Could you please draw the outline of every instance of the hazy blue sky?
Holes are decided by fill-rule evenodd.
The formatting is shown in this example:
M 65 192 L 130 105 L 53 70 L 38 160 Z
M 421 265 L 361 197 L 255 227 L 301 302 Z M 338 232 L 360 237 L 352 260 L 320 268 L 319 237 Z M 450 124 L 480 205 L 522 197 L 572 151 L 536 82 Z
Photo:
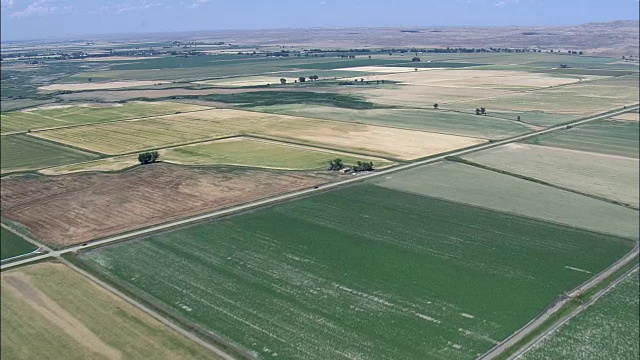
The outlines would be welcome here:
M 390 0 L 149 0 L 0 0 L 2 5 L 1 12 L 1 35 L 4 40 L 115 33 L 204 30 L 315 27 L 397 26 L 513 25 L 558 25 L 619 20 L 638 20 L 638 0 Z

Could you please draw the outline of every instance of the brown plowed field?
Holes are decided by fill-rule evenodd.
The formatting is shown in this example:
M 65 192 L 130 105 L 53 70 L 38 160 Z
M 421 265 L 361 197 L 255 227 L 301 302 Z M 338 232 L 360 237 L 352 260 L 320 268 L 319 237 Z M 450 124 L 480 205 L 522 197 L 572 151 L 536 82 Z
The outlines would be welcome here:
M 153 164 L 117 174 L 74 174 L 51 177 L 46 176 L 31 178 L 5 178 L 1 180 L 2 216 L 27 226 L 36 237 L 51 244 L 65 246 L 186 217 L 320 184 L 330 181 L 329 175 L 234 169 L 205 169 L 166 164 Z

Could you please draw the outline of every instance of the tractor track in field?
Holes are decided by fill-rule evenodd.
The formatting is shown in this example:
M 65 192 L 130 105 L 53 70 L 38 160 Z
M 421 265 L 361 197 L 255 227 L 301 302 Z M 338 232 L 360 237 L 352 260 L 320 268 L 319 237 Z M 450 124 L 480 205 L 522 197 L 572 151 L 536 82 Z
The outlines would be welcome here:
M 57 258 L 66 253 L 98 247 L 105 245 L 159 232 L 185 225 L 200 222 L 257 208 L 305 196 L 373 178 L 420 166 L 442 161 L 451 156 L 461 156 L 534 137 L 548 133 L 567 129 L 585 123 L 615 116 L 630 111 L 638 110 L 639 106 L 636 104 L 622 109 L 615 110 L 581 119 L 565 124 L 553 126 L 543 130 L 532 132 L 502 140 L 487 143 L 464 149 L 454 151 L 383 170 L 365 174 L 361 173 L 344 180 L 269 198 L 203 214 L 141 229 L 57 250 L 53 250 L 45 254 L 1 265 L 0 270 L 11 268 L 51 257 Z

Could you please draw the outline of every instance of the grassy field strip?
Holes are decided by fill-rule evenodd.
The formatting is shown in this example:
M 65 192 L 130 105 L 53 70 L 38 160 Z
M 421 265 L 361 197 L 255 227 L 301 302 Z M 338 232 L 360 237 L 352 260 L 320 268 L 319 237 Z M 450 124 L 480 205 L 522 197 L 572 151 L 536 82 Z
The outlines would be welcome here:
M 113 294 L 96 284 L 90 274 L 78 274 L 63 264 L 47 262 L 1 273 L 2 279 L 2 357 L 16 359 L 50 358 L 85 359 L 232 359 L 224 353 L 149 311 L 119 294 Z
M 549 338 L 553 339 L 554 334 L 558 331 L 576 316 L 586 310 L 597 302 L 601 297 L 606 296 L 623 282 L 628 281 L 633 277 L 637 279 L 639 268 L 636 266 L 607 286 L 596 293 L 588 302 L 581 305 L 565 318 L 537 337 L 531 342 L 521 349 L 515 354 L 509 357 L 510 360 L 536 358 L 536 352 L 545 353 L 545 349 L 537 350 L 538 346 Z M 595 327 L 599 327 L 603 324 L 590 324 Z M 587 318 L 590 314 L 580 315 Z M 607 333 L 608 337 L 615 334 Z M 571 356 L 565 352 L 563 355 Z M 572 355 L 577 355 L 573 351 Z M 601 338 L 596 340 L 605 340 Z M 616 341 L 613 346 L 617 345 Z M 637 288 L 637 280 L 636 282 L 636 290 Z M 610 338 L 605 341 L 610 341 Z M 637 296 L 634 298 L 637 300 Z M 619 330 L 617 328 L 613 330 Z M 571 347 L 573 344 L 569 344 Z
M 39 128 L 31 130 L 25 131 L 16 131 L 4 133 L 0 134 L 2 136 L 14 134 L 22 134 L 27 133 L 31 135 L 35 133 L 52 130 L 72 128 L 86 126 L 90 126 L 98 124 L 105 124 L 116 123 L 126 121 L 131 121 L 142 120 L 150 118 L 159 118 L 165 116 L 175 115 L 175 112 L 170 114 L 151 115 L 139 116 L 135 115 L 131 115 L 132 117 L 114 120 L 98 121 L 95 122 L 79 123 L 69 125 L 65 125 Z M 187 114 L 191 113 L 204 111 L 208 111 L 215 108 L 214 106 L 209 106 L 211 107 L 200 109 L 180 112 L 180 114 Z M 178 104 L 184 104 L 182 103 L 175 103 Z M 83 114 L 82 116 L 87 116 Z
M 542 312 L 523 327 L 501 342 L 493 348 L 478 358 L 478 360 L 490 360 L 500 356 L 502 352 L 508 349 L 519 342 L 523 338 L 540 326 L 544 324 L 552 315 L 560 310 L 569 302 L 574 298 L 596 286 L 624 266 L 638 258 L 639 252 L 639 247 L 637 243 L 633 250 L 610 266 L 582 284 L 565 296 L 561 296 Z
M 39 169 L 44 167 L 68 164 L 99 158 L 98 154 L 54 141 L 45 140 L 21 134 L 2 136 L 0 143 L 0 174 L 4 174 L 13 172 L 33 170 Z
M 510 144 L 487 151 L 469 155 L 462 158 L 450 158 L 459 162 L 550 186 L 637 209 L 639 193 L 638 186 L 640 182 L 639 163 L 637 159 L 572 150 L 535 145 L 521 144 Z
M 439 156 L 367 174 L 363 174 L 341 181 L 321 186 L 316 189 L 306 189 L 274 197 L 264 200 L 260 200 L 238 206 L 231 207 L 226 209 L 170 222 L 92 242 L 86 245 L 73 246 L 31 259 L 21 260 L 0 266 L 0 270 L 43 259 L 52 256 L 57 257 L 65 253 L 77 251 L 84 248 L 91 248 L 103 246 L 110 243 L 122 241 L 136 237 L 164 231 L 169 229 L 218 217 L 233 214 L 267 205 L 273 204 L 318 192 L 335 188 L 372 178 L 383 176 L 404 170 L 445 160 L 449 156 L 460 156 L 514 142 L 551 132 L 566 129 L 566 124 L 512 138 L 481 145 L 474 148 L 462 150 Z M 579 120 L 570 125 L 574 126 L 623 113 L 628 110 L 613 110 L 599 115 Z

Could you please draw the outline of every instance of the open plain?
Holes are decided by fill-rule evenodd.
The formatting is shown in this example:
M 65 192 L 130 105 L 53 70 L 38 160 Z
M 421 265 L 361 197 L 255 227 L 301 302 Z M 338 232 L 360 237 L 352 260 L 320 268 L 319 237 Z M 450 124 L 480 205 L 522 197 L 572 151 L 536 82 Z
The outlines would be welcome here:
M 525 358 L 637 358 L 637 315 L 637 271 L 588 308 L 590 296 L 616 282 L 636 264 L 639 236 L 638 21 L 620 21 L 577 26 L 464 28 L 440 27 L 354 28 L 162 33 L 92 37 L 85 40 L 2 41 L 0 67 L 0 204 L 2 259 L 2 358 L 107 359 L 376 359 L 506 359 L 544 338 Z M 137 7 L 103 6 L 100 17 L 116 10 L 121 18 L 165 11 L 159 4 L 145 3 Z M 25 4 L 3 1 L 3 25 L 28 20 L 27 11 L 5 18 Z M 205 15 L 214 2 L 199 1 L 171 7 Z M 295 16 L 305 21 L 323 21 L 316 14 L 338 5 L 331 2 Z M 57 16 L 78 16 L 80 9 L 66 14 L 30 9 L 41 21 Z M 491 9 L 502 12 L 531 5 L 504 0 Z M 375 19 L 366 13 L 351 12 L 349 18 Z M 434 8 L 428 14 L 448 15 Z

